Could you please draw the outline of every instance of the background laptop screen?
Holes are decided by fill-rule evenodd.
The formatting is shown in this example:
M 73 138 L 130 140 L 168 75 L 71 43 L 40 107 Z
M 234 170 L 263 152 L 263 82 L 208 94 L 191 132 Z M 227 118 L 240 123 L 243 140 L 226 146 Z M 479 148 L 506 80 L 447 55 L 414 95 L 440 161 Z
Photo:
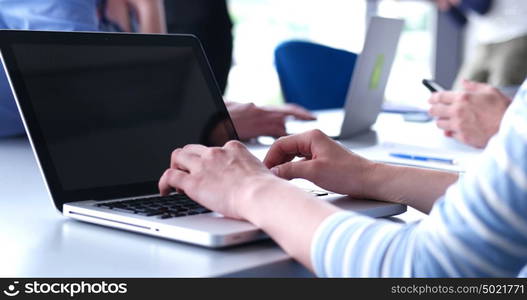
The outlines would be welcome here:
M 230 122 L 223 106 L 218 104 L 218 97 L 207 82 L 200 64 L 192 47 L 148 46 L 128 45 L 124 46 L 27 44 L 15 44 L 12 48 L 38 123 L 60 183 L 65 191 L 157 181 L 169 164 L 171 151 L 190 143 L 198 143 L 208 145 L 222 145 L 233 137 L 224 122 Z

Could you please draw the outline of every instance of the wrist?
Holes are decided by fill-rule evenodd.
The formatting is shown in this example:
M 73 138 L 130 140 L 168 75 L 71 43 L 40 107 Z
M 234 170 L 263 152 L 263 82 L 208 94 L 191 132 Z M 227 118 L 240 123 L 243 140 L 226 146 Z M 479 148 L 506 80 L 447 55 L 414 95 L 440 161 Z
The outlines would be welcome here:
M 362 198 L 385 201 L 396 203 L 402 203 L 403 199 L 397 195 L 394 191 L 388 188 L 393 180 L 398 177 L 400 167 L 388 165 L 383 163 L 371 162 L 371 164 L 368 168 L 362 186 L 363 187 L 362 194 Z
M 246 177 L 240 183 L 236 193 L 233 196 L 233 205 L 236 210 L 239 217 L 248 221 L 250 221 L 253 212 L 258 201 L 267 191 L 272 189 L 280 180 L 280 179 L 271 174 L 266 174 L 262 175 L 258 175 Z
M 269 219 L 273 219 L 278 211 L 282 210 L 287 211 L 286 206 L 300 199 L 302 202 L 306 198 L 311 198 L 311 195 L 282 179 L 271 174 L 267 174 L 249 178 L 244 182 L 249 182 L 239 195 L 240 196 L 235 204 L 240 217 L 261 228 L 267 223 Z

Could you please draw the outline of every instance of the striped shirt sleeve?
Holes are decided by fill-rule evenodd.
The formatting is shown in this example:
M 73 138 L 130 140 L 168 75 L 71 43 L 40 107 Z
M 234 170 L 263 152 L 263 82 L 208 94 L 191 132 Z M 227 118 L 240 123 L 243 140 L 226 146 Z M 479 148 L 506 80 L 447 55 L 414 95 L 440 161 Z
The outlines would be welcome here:
M 505 115 L 500 131 L 490 142 L 475 169 L 469 171 L 446 191 L 444 196 L 436 202 L 429 216 L 422 221 L 408 224 L 399 224 L 384 220 L 379 220 L 349 212 L 339 212 L 330 216 L 318 227 L 312 242 L 311 258 L 316 274 L 322 277 L 488 277 L 516 277 L 527 263 L 527 82 Z

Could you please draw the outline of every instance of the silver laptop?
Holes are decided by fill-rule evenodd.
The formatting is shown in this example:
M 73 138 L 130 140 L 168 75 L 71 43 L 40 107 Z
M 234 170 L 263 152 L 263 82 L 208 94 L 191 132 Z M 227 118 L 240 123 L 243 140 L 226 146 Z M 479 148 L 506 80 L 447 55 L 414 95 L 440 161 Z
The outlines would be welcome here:
M 221 247 L 238 244 L 267 237 L 259 229 L 249 223 L 225 218 L 201 206 L 184 195 L 175 193 L 166 197 L 159 197 L 157 184 L 161 175 L 169 166 L 171 151 L 190 143 L 218 146 L 238 138 L 199 42 L 195 37 L 186 35 L 151 35 L 15 31 L 0 31 L 0 43 L 1 57 L 38 162 L 54 205 L 62 215 L 84 221 L 209 247 Z M 324 191 L 311 191 L 314 195 L 342 206 L 375 217 L 394 215 L 405 211 L 406 206 L 372 201 L 351 201 L 345 196 L 330 194 Z
M 346 139 L 367 131 L 374 124 L 381 109 L 384 98 L 385 89 L 395 56 L 399 40 L 404 24 L 404 20 L 378 17 L 372 17 L 367 32 L 363 51 L 359 56 L 355 67 L 346 98 L 344 110 L 334 110 L 322 116 L 328 120 L 308 121 L 290 121 L 287 125 L 288 132 L 292 134 L 318 128 L 331 137 Z

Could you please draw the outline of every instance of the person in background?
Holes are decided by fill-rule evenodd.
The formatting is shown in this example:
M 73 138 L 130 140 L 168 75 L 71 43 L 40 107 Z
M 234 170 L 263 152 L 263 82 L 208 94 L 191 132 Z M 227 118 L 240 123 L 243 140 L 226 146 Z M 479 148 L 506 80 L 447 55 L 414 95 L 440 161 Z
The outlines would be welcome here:
M 72 31 L 129 31 L 145 33 L 166 33 L 164 8 L 162 0 L 74 0 L 68 1 L 6 0 L 0 0 L 0 28 L 13 29 Z M 256 107 L 255 105 L 230 102 L 227 106 L 231 114 L 234 123 L 241 139 L 246 140 L 262 135 L 277 136 L 285 135 L 285 117 L 292 116 L 302 119 L 315 119 L 312 115 L 303 108 L 292 105 L 277 107 Z M 0 137 L 24 134 L 24 129 L 5 74 L 2 67 L 0 71 Z
M 165 0 L 163 9 L 163 1 L 157 0 L 153 1 L 145 0 L 109 0 L 105 10 L 107 19 L 109 24 L 117 24 L 117 31 L 134 31 L 135 18 L 141 21 L 141 15 L 157 20 L 157 22 L 148 22 L 151 30 L 142 30 L 151 33 L 179 33 L 196 35 L 200 39 L 221 93 L 225 92 L 232 61 L 233 40 L 232 31 L 232 24 L 229 14 L 226 0 L 211 1 L 207 0 Z M 308 111 L 297 105 L 289 104 L 276 107 L 260 107 L 250 103 L 241 103 L 230 101 L 225 101 L 235 127 L 241 140 L 248 140 L 262 135 L 277 137 L 286 135 L 285 118 L 289 116 L 304 120 L 312 120 L 315 118 Z M 165 22 L 166 15 L 166 27 L 158 22 Z M 143 12 L 137 12 L 141 7 Z
M 233 37 L 231 32 L 232 26 L 226 1 L 192 0 L 194 1 L 180 0 L 153 1 L 147 0 L 109 0 L 107 5 L 103 9 L 108 23 L 119 31 L 135 31 L 136 23 L 142 24 L 141 19 L 150 19 L 148 30 L 144 29 L 143 32 L 156 33 L 180 33 L 196 35 L 201 41 L 222 95 L 225 91 L 232 60 Z M 248 140 L 262 135 L 277 137 L 286 135 L 285 120 L 288 115 L 303 120 L 313 120 L 314 118 L 310 113 L 301 107 L 293 104 L 289 104 L 276 107 L 259 107 L 251 103 L 241 103 L 230 101 L 225 101 L 228 110 L 241 140 Z M 165 15 L 167 24 L 165 28 Z
M 243 144 L 235 141 L 228 142 L 224 147 L 207 147 L 200 145 L 188 145 L 172 152 L 170 168 L 160 177 L 159 188 L 163 196 L 177 189 L 204 206 L 227 217 L 249 221 L 263 230 L 279 244 L 287 253 L 320 276 L 338 277 L 513 277 L 524 274 L 527 263 L 527 80 L 507 111 L 498 134 L 494 136 L 480 158 L 480 162 L 462 176 L 453 173 L 376 163 L 355 155 L 319 131 L 279 138 L 271 147 L 263 163 L 251 154 Z M 296 187 L 285 179 L 304 178 L 327 190 L 357 198 L 381 200 L 409 205 L 430 215 L 421 221 L 405 224 L 376 219 L 340 209 Z
M 99 31 L 99 20 L 97 16 L 97 0 L 70 0 L 66 1 L 52 0 L 43 1 L 37 0 L 0 0 L 0 29 L 42 30 L 71 31 Z M 21 134 L 25 132 L 10 88 L 7 79 L 3 66 L 0 66 L 0 137 Z
M 101 31 L 115 31 L 128 32 L 151 33 L 166 33 L 166 24 L 162 0 L 107 0 L 105 1 L 100 1 L 99 12 L 101 23 Z
M 512 100 L 496 88 L 489 85 L 463 80 L 463 91 L 451 91 L 434 93 L 428 102 L 432 105 L 428 113 L 435 118 L 438 127 L 443 130 L 446 136 L 452 137 L 461 142 L 477 148 L 485 148 L 490 140 L 498 131 L 503 117 Z
M 106 31 L 107 13 L 116 21 L 115 26 L 121 26 L 128 31 L 130 23 L 126 24 L 123 17 L 123 6 L 134 10 L 138 19 L 137 26 L 139 32 L 163 32 L 165 26 L 161 0 L 71 0 L 67 1 L 51 0 L 44 1 L 34 0 L 0 0 L 0 29 L 38 30 L 71 31 Z M 24 130 L 4 69 L 0 65 L 0 137 L 23 134 Z
M 222 94 L 224 94 L 227 86 L 229 72 L 232 64 L 233 46 L 232 23 L 228 9 L 227 0 L 194 0 L 190 1 L 186 0 L 165 0 L 165 8 L 168 33 L 179 33 L 196 35 L 201 41 Z
M 475 39 L 478 44 L 472 57 L 466 59 L 458 75 L 455 85 L 457 89 L 462 89 L 461 83 L 463 79 L 489 84 L 498 88 L 515 86 L 519 86 L 527 76 L 527 1 L 509 0 L 435 0 L 442 11 L 446 11 L 459 26 L 464 26 L 467 22 L 471 23 L 474 29 Z

